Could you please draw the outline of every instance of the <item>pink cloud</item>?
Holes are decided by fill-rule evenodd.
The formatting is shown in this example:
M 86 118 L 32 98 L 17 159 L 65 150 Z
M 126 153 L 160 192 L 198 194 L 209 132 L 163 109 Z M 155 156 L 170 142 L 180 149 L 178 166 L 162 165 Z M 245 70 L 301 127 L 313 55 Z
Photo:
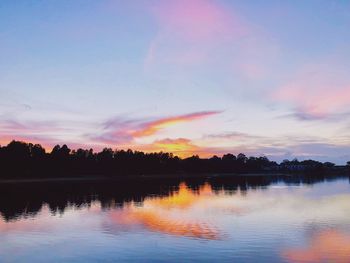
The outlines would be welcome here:
M 231 40 L 243 35 L 246 29 L 236 16 L 233 14 L 232 10 L 228 11 L 226 7 L 219 4 L 218 2 L 205 0 L 180 0 L 176 1 L 161 1 L 157 6 L 153 7 L 152 12 L 159 28 L 155 37 L 150 44 L 145 63 L 146 67 L 156 62 L 191 64 L 202 62 L 207 59 L 210 53 L 217 48 L 217 45 Z
M 37 132 L 50 131 L 60 129 L 55 122 L 51 121 L 28 121 L 22 122 L 14 120 L 4 120 L 0 122 L 0 129 L 4 132 L 6 131 L 11 133 L 12 132 L 16 133 L 17 132 Z
M 15 140 L 41 144 L 45 147 L 50 148 L 52 147 L 54 139 L 50 136 L 47 135 L 54 130 L 60 130 L 54 122 L 48 121 L 30 121 L 22 122 L 14 120 L 4 120 L 0 122 L 0 145 L 6 145 L 13 140 Z
M 335 70 L 329 67 L 314 66 L 305 70 L 289 83 L 283 86 L 271 95 L 272 98 L 280 102 L 288 103 L 295 108 L 296 112 L 295 114 L 298 118 L 307 120 L 310 119 L 324 119 L 337 114 L 347 113 L 350 100 L 350 79 L 340 70 Z
M 240 73 L 247 77 L 251 79 L 262 79 L 266 75 L 268 70 L 264 67 L 262 62 L 258 63 L 256 62 L 258 61 L 250 61 L 246 60 L 246 61 L 240 63 L 239 62 L 237 66 L 235 65 L 234 64 L 234 68 L 236 71 L 236 67 Z
M 177 1 L 164 1 L 160 2 L 160 5 L 154 8 L 154 13 L 162 28 L 162 29 L 167 31 L 189 41 L 212 41 L 212 37 L 222 37 L 231 34 L 236 31 L 241 31 L 240 27 L 234 26 L 235 22 L 233 17 L 224 7 L 213 1 L 201 0 L 179 0 Z
M 106 143 L 132 144 L 134 139 L 137 138 L 150 136 L 155 134 L 162 130 L 162 129 L 170 127 L 179 123 L 190 122 L 207 117 L 221 113 L 221 111 L 203 111 L 201 112 L 197 112 L 186 114 L 167 117 L 147 121 L 143 120 L 123 120 L 118 118 L 109 120 L 105 123 L 105 132 L 97 137 L 93 137 L 92 140 L 94 140 Z
M 0 145 L 5 146 L 13 140 L 21 141 L 36 144 L 40 144 L 49 151 L 57 144 L 67 144 L 75 149 L 84 147 L 87 144 L 81 143 L 73 142 L 69 136 L 74 133 L 74 129 L 80 129 L 73 127 L 82 124 L 81 122 L 61 122 L 63 123 L 52 121 L 29 121 L 7 120 L 0 120 Z M 91 146 L 95 147 L 96 145 L 92 144 Z
M 258 27 L 248 22 L 235 11 L 232 4 L 224 4 L 220 1 L 200 0 L 179 0 L 177 1 L 160 1 L 151 9 L 151 13 L 155 19 L 158 29 L 154 37 L 150 42 L 144 62 L 144 70 L 149 71 L 166 66 L 172 67 L 176 66 L 187 67 L 209 67 L 219 69 L 223 72 L 230 72 L 236 75 L 238 73 L 240 78 L 260 80 L 272 74 L 272 70 L 280 54 L 279 47 L 276 42 Z M 229 73 L 224 77 L 229 77 Z

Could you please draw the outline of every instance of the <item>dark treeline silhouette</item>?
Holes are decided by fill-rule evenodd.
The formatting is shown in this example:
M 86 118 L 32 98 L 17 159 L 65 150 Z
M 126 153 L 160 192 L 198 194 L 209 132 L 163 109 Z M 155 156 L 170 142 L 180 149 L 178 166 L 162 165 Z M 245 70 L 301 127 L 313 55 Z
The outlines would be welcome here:
M 67 145 L 59 146 L 55 146 L 51 152 L 47 153 L 41 145 L 28 143 L 17 141 L 13 141 L 4 147 L 0 147 L 0 162 L 1 178 L 29 178 L 44 177 L 48 178 L 59 177 L 67 177 L 97 175 L 110 176 L 142 175 L 147 174 L 194 173 L 236 173 L 283 172 L 318 172 L 334 170 L 334 164 L 329 162 L 323 163 L 312 160 L 301 161 L 295 160 L 290 161 L 286 160 L 279 164 L 270 160 L 266 157 L 248 157 L 241 153 L 236 156 L 232 154 L 226 154 L 221 157 L 214 156 L 206 159 L 202 159 L 197 156 L 182 159 L 170 153 L 159 152 L 157 153 L 146 153 L 138 151 L 126 150 L 113 150 L 107 147 L 100 152 L 95 153 L 92 149 L 88 150 L 83 149 L 71 150 Z
M 245 194 L 249 191 L 257 189 L 266 189 L 270 184 L 284 183 L 288 185 L 314 184 L 320 182 L 336 180 L 342 178 L 349 178 L 350 184 L 350 176 L 345 176 L 323 175 L 320 174 L 315 176 L 296 175 L 292 176 L 284 175 L 254 176 L 230 176 L 203 178 L 192 178 L 180 179 L 176 178 L 156 179 L 139 178 L 135 180 L 119 180 L 115 179 L 103 180 L 93 180 L 42 182 L 0 183 L 0 215 L 5 221 L 9 221 L 24 217 L 33 217 L 46 205 L 53 214 L 63 214 L 67 208 L 72 207 L 79 208 L 91 206 L 93 202 L 99 202 L 102 208 L 107 210 L 110 209 L 121 208 L 130 202 L 142 203 L 146 197 L 163 196 L 168 196 L 178 191 L 180 182 L 184 183 L 195 192 L 207 182 L 210 186 L 215 194 L 222 190 L 227 194 Z

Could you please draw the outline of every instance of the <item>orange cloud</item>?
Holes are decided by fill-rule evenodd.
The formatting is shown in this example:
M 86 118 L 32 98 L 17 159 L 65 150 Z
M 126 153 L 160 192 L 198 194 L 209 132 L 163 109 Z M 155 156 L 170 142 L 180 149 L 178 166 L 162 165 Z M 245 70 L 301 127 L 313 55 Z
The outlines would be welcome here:
M 164 128 L 183 122 L 188 122 L 199 119 L 203 118 L 220 113 L 221 112 L 215 111 L 205 111 L 203 112 L 199 112 L 183 115 L 176 116 L 165 118 L 150 122 L 144 124 L 142 128 L 142 129 L 135 131 L 131 133 L 133 137 L 141 137 L 153 135 L 163 128 Z
M 153 135 L 165 128 L 170 127 L 179 123 L 189 122 L 208 117 L 217 114 L 221 113 L 221 111 L 202 111 L 188 114 L 169 117 L 162 118 L 150 121 L 134 120 L 126 120 L 118 118 L 109 120 L 104 123 L 105 132 L 98 136 L 94 137 L 90 137 L 91 140 L 111 144 L 117 143 L 121 145 L 121 146 L 126 145 L 131 148 L 136 148 L 136 145 L 133 145 L 133 140 L 136 138 L 144 137 Z M 139 149 L 143 148 L 141 146 Z
M 201 148 L 191 143 L 192 142 L 188 139 L 183 138 L 180 138 L 176 139 L 166 139 L 155 141 L 154 143 L 145 146 L 141 149 L 147 152 L 157 152 L 161 151 L 166 152 L 170 152 L 177 156 L 182 157 L 188 157 L 196 154 L 204 150 Z
M 282 254 L 284 258 L 291 262 L 311 262 L 309 263 L 318 262 L 327 262 L 348 263 L 350 258 L 350 235 L 336 230 L 327 230 L 319 233 L 314 236 L 308 246 L 308 247 L 301 249 L 289 249 L 283 252 Z
M 203 158 L 208 158 L 214 155 L 222 155 L 232 151 L 232 149 L 228 149 L 217 147 L 209 147 L 196 145 L 194 142 L 189 139 L 185 138 L 178 138 L 174 139 L 166 138 L 167 139 L 157 140 L 150 144 L 144 145 L 136 145 L 131 148 L 133 148 L 147 152 L 167 152 L 172 153 L 176 156 L 183 158 L 190 157 L 194 155 L 197 155 Z M 242 152 L 238 147 L 235 147 L 235 151 Z

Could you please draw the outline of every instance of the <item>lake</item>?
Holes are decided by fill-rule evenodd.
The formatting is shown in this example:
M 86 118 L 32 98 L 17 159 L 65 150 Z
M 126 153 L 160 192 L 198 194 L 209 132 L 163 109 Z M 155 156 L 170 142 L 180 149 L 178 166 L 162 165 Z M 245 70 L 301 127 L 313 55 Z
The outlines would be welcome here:
M 199 179 L 177 179 L 101 180 L 7 183 L 0 183 L 0 262 L 194 262 L 350 262 L 350 177 L 320 176 L 307 177 L 299 176 L 231 176 L 222 178 L 214 177 Z

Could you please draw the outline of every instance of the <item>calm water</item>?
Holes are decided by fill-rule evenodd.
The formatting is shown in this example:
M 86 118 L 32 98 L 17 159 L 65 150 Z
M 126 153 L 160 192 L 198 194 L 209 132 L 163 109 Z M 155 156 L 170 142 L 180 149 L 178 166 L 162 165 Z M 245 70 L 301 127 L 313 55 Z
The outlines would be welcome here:
M 104 181 L 4 184 L 0 184 L 0 262 L 188 262 L 192 261 L 213 262 L 350 262 L 350 186 L 348 177 L 307 179 L 300 177 L 271 178 L 251 177 L 240 177 L 232 179 L 218 179 L 180 181 L 174 180 L 169 182 L 149 181 L 130 182 Z

